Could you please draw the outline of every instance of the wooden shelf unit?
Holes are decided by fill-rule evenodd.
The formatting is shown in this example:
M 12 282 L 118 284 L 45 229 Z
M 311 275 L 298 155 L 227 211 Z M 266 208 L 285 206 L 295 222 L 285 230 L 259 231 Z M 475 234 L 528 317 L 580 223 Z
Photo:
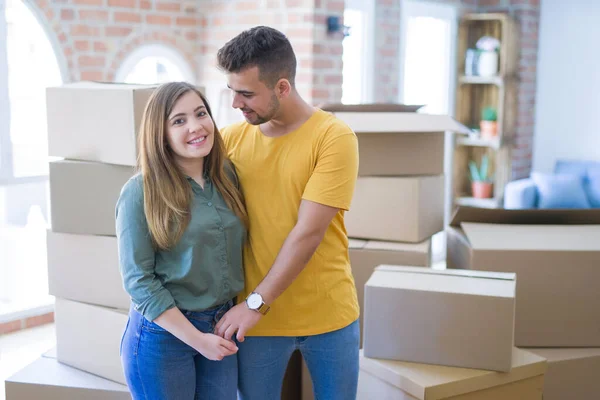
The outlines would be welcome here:
M 456 103 L 455 116 L 458 121 L 471 128 L 478 130 L 483 108 L 494 107 L 497 112 L 497 137 L 490 139 L 473 136 L 456 136 L 454 141 L 452 182 L 454 205 L 478 205 L 484 207 L 502 207 L 504 186 L 511 180 L 511 148 L 516 124 L 517 104 L 517 95 L 518 45 L 516 23 L 509 15 L 498 13 L 478 13 L 464 15 L 459 22 L 457 65 Z M 483 36 L 491 36 L 497 38 L 500 42 L 498 75 L 489 77 L 465 75 L 465 62 L 467 49 L 475 48 L 476 41 Z M 479 167 L 483 154 L 489 156 L 489 171 L 493 176 L 493 199 L 476 199 L 472 197 L 470 174 L 468 166 L 470 160 L 474 160 Z

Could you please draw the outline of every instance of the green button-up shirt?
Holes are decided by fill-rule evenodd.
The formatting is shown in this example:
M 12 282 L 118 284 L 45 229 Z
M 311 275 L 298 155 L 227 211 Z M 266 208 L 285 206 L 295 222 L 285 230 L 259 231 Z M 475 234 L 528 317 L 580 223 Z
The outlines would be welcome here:
M 204 189 L 192 179 L 188 177 L 193 193 L 190 222 L 179 242 L 169 251 L 154 251 L 143 205 L 143 177 L 139 174 L 130 179 L 123 187 L 116 208 L 116 232 L 118 243 L 120 271 L 125 289 L 132 299 L 135 309 L 151 321 L 172 307 L 193 311 L 200 311 L 223 303 L 235 297 L 244 288 L 244 278 L 242 266 L 242 250 L 246 234 L 244 226 L 237 216 L 228 208 L 221 195 L 207 178 Z

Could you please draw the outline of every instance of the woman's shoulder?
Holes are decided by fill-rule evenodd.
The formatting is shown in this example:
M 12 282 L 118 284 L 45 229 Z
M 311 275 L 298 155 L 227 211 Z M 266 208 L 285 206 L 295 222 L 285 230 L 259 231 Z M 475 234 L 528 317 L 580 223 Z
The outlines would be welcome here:
M 123 186 L 120 194 L 120 198 L 125 198 L 131 200 L 143 200 L 143 178 L 141 173 L 137 173 L 130 178 Z

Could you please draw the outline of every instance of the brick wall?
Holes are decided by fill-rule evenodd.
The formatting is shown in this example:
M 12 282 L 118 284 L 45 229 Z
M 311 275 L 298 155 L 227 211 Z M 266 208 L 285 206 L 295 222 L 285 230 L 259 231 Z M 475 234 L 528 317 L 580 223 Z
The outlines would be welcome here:
M 326 101 L 339 101 L 341 97 L 342 67 L 342 35 L 327 35 L 325 22 L 328 15 L 343 15 L 344 5 L 343 0 L 268 0 L 263 2 L 242 0 L 221 1 L 213 0 L 202 3 L 208 25 L 201 35 L 202 49 L 206 61 L 202 67 L 202 81 L 217 91 L 225 86 L 223 74 L 215 68 L 216 54 L 219 48 L 241 31 L 257 25 L 268 25 L 280 30 L 288 36 L 294 48 L 298 63 L 296 84 L 299 92 L 307 101 L 316 104 Z
M 540 14 L 540 0 L 479 0 L 479 11 L 488 12 L 505 12 L 514 17 L 518 24 L 519 32 L 520 50 L 518 68 L 518 89 L 517 96 L 518 110 L 515 135 L 515 141 L 512 153 L 512 179 L 524 178 L 530 175 L 532 164 L 536 87 L 538 42 L 539 38 L 538 33 Z
M 196 43 L 205 23 L 195 1 L 163 0 L 26 0 L 26 2 L 43 21 L 40 21 L 55 38 L 60 48 L 61 55 L 66 61 L 69 80 L 98 80 L 113 81 L 118 68 L 129 53 L 139 46 L 147 44 L 164 44 L 176 50 L 186 59 L 193 71 L 197 72 L 202 59 Z

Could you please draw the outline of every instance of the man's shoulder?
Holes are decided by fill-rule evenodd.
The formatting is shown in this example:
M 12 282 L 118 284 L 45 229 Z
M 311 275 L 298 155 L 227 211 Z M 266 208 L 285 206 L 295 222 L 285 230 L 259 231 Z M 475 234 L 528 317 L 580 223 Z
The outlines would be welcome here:
M 233 123 L 219 129 L 220 132 L 223 137 L 235 137 L 239 136 L 247 129 L 248 129 L 249 124 L 248 123 L 244 121 L 240 121 L 240 122 Z
M 319 126 L 318 131 L 320 132 L 319 136 L 323 138 L 331 139 L 335 139 L 346 135 L 350 135 L 355 136 L 354 131 L 342 120 L 333 114 L 329 112 L 318 109 L 317 111 L 319 120 Z

